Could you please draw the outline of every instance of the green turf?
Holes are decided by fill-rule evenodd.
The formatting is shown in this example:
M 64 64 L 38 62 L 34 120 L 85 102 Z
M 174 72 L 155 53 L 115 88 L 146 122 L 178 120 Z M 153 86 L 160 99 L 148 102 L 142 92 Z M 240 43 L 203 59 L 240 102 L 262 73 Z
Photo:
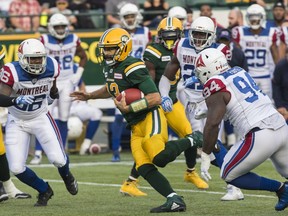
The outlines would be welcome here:
M 140 187 L 142 191 L 148 193 L 148 197 L 133 198 L 120 195 L 119 190 L 122 183 L 127 177 L 130 171 L 132 164 L 132 158 L 130 152 L 123 152 L 121 155 L 122 163 L 100 163 L 103 162 L 109 162 L 111 158 L 111 154 L 102 154 L 91 156 L 82 156 L 70 155 L 71 166 L 71 170 L 79 182 L 79 192 L 75 197 L 69 194 L 59 176 L 56 168 L 50 167 L 33 166 L 32 169 L 40 176 L 49 182 L 54 191 L 54 196 L 49 202 L 47 207 L 32 207 L 36 201 L 37 192 L 13 178 L 14 183 L 23 191 L 31 193 L 34 198 L 27 200 L 10 200 L 0 203 L 0 215 L 7 216 L 49 216 L 79 216 L 134 216 L 151 215 L 149 209 L 165 203 L 165 199 L 157 193 L 140 177 Z M 183 177 L 185 166 L 182 154 L 177 161 L 160 170 L 169 180 L 176 192 L 184 197 L 187 207 L 187 211 L 183 213 L 165 213 L 160 215 L 190 215 L 188 216 L 213 215 L 241 215 L 245 216 L 258 215 L 264 216 L 279 215 L 288 215 L 288 210 L 281 212 L 276 212 L 273 207 L 277 201 L 275 194 L 267 192 L 251 191 L 247 191 L 243 190 L 245 197 L 244 201 L 223 202 L 219 201 L 225 192 L 225 184 L 219 177 L 219 169 L 212 167 L 210 169 L 213 180 L 209 183 L 210 187 L 206 192 L 198 190 L 192 184 L 183 182 Z M 266 161 L 263 165 L 256 169 L 257 173 L 269 177 L 284 181 L 275 171 L 270 161 Z M 43 165 L 49 162 L 44 158 Z M 86 164 L 91 162 L 95 164 Z M 199 171 L 199 162 L 197 165 Z

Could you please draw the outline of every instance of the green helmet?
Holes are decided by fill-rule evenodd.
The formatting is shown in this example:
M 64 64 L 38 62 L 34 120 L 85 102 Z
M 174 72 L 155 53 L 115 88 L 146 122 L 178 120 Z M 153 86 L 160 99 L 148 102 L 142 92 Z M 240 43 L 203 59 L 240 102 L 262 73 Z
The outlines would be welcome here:
M 2 68 L 4 64 L 5 52 L 4 48 L 0 43 L 0 68 Z

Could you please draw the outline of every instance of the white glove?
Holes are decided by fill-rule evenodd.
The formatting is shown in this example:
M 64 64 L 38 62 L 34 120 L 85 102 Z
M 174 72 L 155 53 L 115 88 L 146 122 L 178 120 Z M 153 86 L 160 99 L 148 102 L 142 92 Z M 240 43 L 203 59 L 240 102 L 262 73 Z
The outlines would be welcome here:
M 84 68 L 82 67 L 78 67 L 78 68 L 75 74 L 72 75 L 71 80 L 74 86 L 77 86 L 81 78 L 84 71 Z
M 162 96 L 162 100 L 161 105 L 164 111 L 167 112 L 171 112 L 173 109 L 173 103 L 172 99 L 168 96 Z
M 34 101 L 34 96 L 30 95 L 21 95 L 17 97 L 16 97 L 14 101 L 15 104 L 18 105 L 25 105 L 32 104 Z
M 212 179 L 210 174 L 209 173 L 210 163 L 210 159 L 209 155 L 202 151 L 201 156 L 201 174 L 202 178 L 206 181 L 208 181 Z

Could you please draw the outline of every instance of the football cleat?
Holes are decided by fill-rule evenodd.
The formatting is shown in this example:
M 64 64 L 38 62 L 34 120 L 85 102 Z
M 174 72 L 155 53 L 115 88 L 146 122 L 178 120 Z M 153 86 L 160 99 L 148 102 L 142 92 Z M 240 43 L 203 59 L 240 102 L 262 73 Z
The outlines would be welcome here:
M 4 201 L 9 199 L 9 197 L 4 188 L 2 182 L 0 182 L 0 202 Z
M 184 175 L 184 181 L 186 182 L 190 182 L 195 185 L 198 189 L 208 189 L 209 187 L 209 185 L 202 179 L 201 178 L 196 171 L 196 169 L 195 169 L 191 172 L 186 171 Z
M 39 165 L 40 164 L 42 160 L 42 156 L 40 155 L 35 155 L 33 159 L 30 161 L 30 165 Z
M 280 188 L 278 192 L 276 192 L 276 193 L 278 197 L 278 202 L 275 206 L 275 210 L 277 211 L 281 211 L 288 207 L 288 182 L 285 182 L 283 186 Z
M 36 203 L 35 202 L 34 206 L 37 207 L 47 206 L 48 200 L 52 198 L 51 197 L 55 194 L 54 193 L 52 189 L 48 183 L 47 182 L 48 187 L 46 191 L 47 192 L 39 193 L 39 195 L 37 197 L 38 199 Z
M 228 184 L 227 185 L 227 192 L 221 199 L 221 201 L 231 201 L 244 200 L 244 196 L 240 189 L 232 185 Z
M 136 197 L 141 196 L 147 196 L 147 194 L 138 189 L 138 181 L 140 180 L 134 180 L 132 181 L 125 181 L 122 185 L 120 189 L 120 193 L 126 196 Z
M 154 208 L 150 210 L 150 213 L 155 213 L 172 212 L 182 212 L 186 211 L 186 205 L 181 196 L 175 195 L 172 197 L 167 197 L 167 201 L 162 205 L 158 207 Z
M 19 191 L 15 192 L 17 193 L 11 193 L 7 194 L 9 195 L 9 198 L 20 199 L 28 199 L 33 197 L 30 195 L 30 194 Z
M 120 162 L 121 160 L 119 155 L 113 155 L 111 161 L 112 162 Z
M 78 193 L 78 185 L 77 181 L 74 177 L 70 171 L 69 170 L 68 176 L 67 174 L 66 179 L 63 179 L 65 184 L 66 188 L 70 194 L 75 195 Z

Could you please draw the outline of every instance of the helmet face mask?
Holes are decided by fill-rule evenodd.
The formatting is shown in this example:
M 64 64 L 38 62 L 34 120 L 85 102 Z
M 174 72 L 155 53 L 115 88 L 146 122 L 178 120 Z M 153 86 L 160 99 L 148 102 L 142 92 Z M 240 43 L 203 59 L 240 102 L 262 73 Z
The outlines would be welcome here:
M 65 38 L 69 33 L 69 22 L 67 18 L 62 14 L 54 14 L 50 19 L 48 25 L 48 30 L 51 35 L 60 40 Z
M 122 25 L 125 29 L 132 30 L 134 29 L 142 22 L 143 18 L 137 6 L 131 3 L 126 3 L 120 10 L 119 15 Z
M 18 49 L 18 55 L 20 66 L 27 72 L 34 75 L 38 75 L 44 73 L 46 68 L 47 60 L 47 54 L 44 46 L 39 40 L 35 39 L 27 39 L 21 43 Z
M 246 19 L 247 23 L 252 29 L 256 30 L 262 27 L 263 26 L 266 19 L 266 13 L 263 7 L 257 4 L 253 4 L 247 8 Z
M 157 30 L 158 38 L 159 40 L 164 46 L 165 47 L 170 50 L 174 48 L 176 44 L 181 38 L 183 34 L 183 29 L 182 24 L 180 20 L 174 17 L 166 17 L 168 18 L 164 18 L 159 24 Z
M 121 28 L 112 28 L 107 30 L 106 30 L 101 37 L 99 41 L 98 46 L 100 53 L 103 57 L 106 62 L 107 65 L 111 66 L 117 63 L 125 60 L 132 50 L 132 40 L 130 34 L 125 30 Z
M 194 46 L 197 51 L 200 51 L 207 47 L 211 46 L 212 42 L 213 43 L 216 33 L 216 27 L 214 23 L 210 18 L 206 17 L 200 17 L 196 19 L 195 19 L 192 24 L 188 34 L 191 46 Z

